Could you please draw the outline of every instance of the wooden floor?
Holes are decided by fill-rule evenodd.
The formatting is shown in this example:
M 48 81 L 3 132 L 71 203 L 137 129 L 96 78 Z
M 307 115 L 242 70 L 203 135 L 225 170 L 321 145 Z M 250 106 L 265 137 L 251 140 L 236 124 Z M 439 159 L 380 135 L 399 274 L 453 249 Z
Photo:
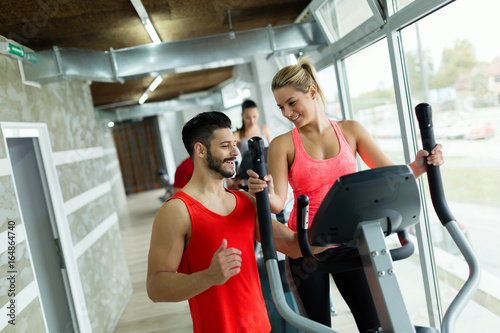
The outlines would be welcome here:
M 168 332 L 183 333 L 192 332 L 192 325 L 187 301 L 176 303 L 153 303 L 147 296 L 145 284 L 146 284 L 147 257 L 153 220 L 162 203 L 158 198 L 163 194 L 163 190 L 154 190 L 127 196 L 127 205 L 120 217 L 120 227 L 131 279 L 133 286 L 133 293 L 118 323 L 114 332 L 121 333 L 137 333 Z M 338 315 L 332 317 L 334 329 L 340 332 L 350 333 L 357 332 L 350 312 L 333 284 L 332 285 L 332 294 Z
M 192 332 L 192 324 L 187 301 L 178 303 L 153 303 L 148 297 L 146 291 L 146 280 L 147 262 L 152 224 L 155 216 L 162 204 L 158 198 L 163 194 L 163 190 L 155 190 L 129 195 L 127 201 L 127 206 L 120 217 L 120 227 L 133 288 L 133 293 L 118 323 L 114 332 L 121 333 L 139 333 L 166 332 L 185 333 Z

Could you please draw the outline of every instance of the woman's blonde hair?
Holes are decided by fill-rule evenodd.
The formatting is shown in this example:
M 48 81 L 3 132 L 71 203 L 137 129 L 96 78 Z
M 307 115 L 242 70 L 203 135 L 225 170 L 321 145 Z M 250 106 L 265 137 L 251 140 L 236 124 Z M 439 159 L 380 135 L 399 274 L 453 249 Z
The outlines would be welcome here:
M 272 81 L 272 91 L 288 86 L 292 86 L 296 90 L 307 94 L 311 85 L 315 86 L 321 99 L 322 106 L 325 106 L 325 100 L 324 95 L 317 81 L 317 77 L 316 70 L 310 58 L 306 56 L 299 59 L 297 64 L 284 67 L 275 75 Z

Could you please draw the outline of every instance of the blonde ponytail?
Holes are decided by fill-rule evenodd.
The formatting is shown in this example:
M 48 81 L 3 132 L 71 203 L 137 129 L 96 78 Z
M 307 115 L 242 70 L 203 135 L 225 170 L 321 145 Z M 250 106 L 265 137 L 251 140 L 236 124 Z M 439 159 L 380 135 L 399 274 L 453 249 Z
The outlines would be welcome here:
M 324 95 L 317 81 L 317 77 L 316 70 L 310 58 L 306 56 L 299 59 L 297 64 L 284 67 L 275 75 L 272 81 L 272 91 L 288 86 L 292 86 L 295 90 L 307 93 L 311 85 L 315 86 L 321 99 L 321 103 L 325 106 L 325 102 Z

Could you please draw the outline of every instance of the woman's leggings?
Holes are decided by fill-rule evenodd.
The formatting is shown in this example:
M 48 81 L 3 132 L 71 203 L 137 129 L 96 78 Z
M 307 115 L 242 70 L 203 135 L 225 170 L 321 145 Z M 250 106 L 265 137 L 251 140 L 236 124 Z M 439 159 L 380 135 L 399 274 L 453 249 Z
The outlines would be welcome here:
M 330 298 L 330 286 L 329 273 L 318 272 L 309 267 L 302 258 L 295 259 L 286 257 L 286 267 L 288 283 L 293 291 L 298 307 L 302 314 L 310 319 L 331 327 Z M 366 331 L 380 327 L 379 321 L 363 268 L 361 268 L 340 273 L 334 273 L 332 276 L 338 289 L 352 313 L 360 333 Z M 347 253 L 351 251 L 357 251 L 357 249 L 343 246 L 334 249 L 338 252 Z

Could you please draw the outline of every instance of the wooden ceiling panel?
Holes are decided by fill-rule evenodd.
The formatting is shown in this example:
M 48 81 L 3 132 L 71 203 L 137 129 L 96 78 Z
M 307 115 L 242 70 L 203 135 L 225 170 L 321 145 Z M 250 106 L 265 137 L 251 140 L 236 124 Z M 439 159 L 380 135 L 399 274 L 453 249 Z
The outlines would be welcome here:
M 2 1 L 0 15 L 0 35 L 16 41 L 36 51 L 49 49 L 55 46 L 66 48 L 76 48 L 98 50 L 118 49 L 151 43 L 138 15 L 130 0 L 82 1 L 56 0 L 24 0 L 22 1 Z M 230 32 L 227 11 L 231 9 L 232 26 L 235 32 L 265 27 L 270 24 L 276 26 L 292 23 L 304 8 L 309 4 L 308 0 L 141 0 L 163 42 L 197 38 Z M 177 97 L 182 93 L 189 93 L 209 89 L 226 80 L 232 76 L 232 67 L 228 67 L 188 73 L 164 75 L 164 80 L 148 101 L 162 101 Z M 95 106 L 137 100 L 153 79 L 153 77 L 126 81 L 124 84 L 92 82 L 91 89 Z
M 167 74 L 163 75 L 163 81 L 154 92 L 150 93 L 147 102 L 158 102 L 179 97 L 182 94 L 187 94 L 199 91 L 207 90 L 232 77 L 233 71 L 233 67 L 218 68 L 186 73 Z M 123 84 L 119 83 L 110 83 L 92 82 L 91 89 L 95 106 L 99 106 L 127 101 L 137 101 L 153 80 L 152 77 L 144 78 L 125 81 Z

